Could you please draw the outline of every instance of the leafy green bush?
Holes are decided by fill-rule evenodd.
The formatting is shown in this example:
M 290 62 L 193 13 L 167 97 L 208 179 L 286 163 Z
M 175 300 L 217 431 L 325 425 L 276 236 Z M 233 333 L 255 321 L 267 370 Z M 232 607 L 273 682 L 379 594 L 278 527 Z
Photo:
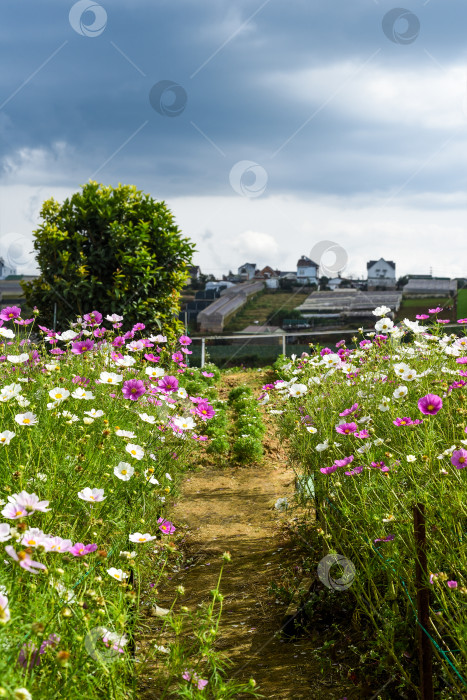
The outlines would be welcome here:
M 263 455 L 263 449 L 261 441 L 252 436 L 248 436 L 244 437 L 240 436 L 235 441 L 233 445 L 233 452 L 236 459 L 243 463 L 260 461 Z
M 126 323 L 144 322 L 149 328 L 157 328 L 172 339 L 182 331 L 182 325 L 176 318 L 179 311 L 179 296 L 186 280 L 186 267 L 190 264 L 194 247 L 188 238 L 183 238 L 170 211 L 164 202 L 157 202 L 134 186 L 120 185 L 114 188 L 90 181 L 78 192 L 61 204 L 52 198 L 44 202 L 41 212 L 42 222 L 34 232 L 34 244 L 41 275 L 36 279 L 22 284 L 28 305 L 39 307 L 40 313 L 39 320 L 46 324 L 52 324 L 54 303 L 57 311 L 57 323 L 62 324 L 97 308 L 105 315 L 115 313 L 123 315 Z

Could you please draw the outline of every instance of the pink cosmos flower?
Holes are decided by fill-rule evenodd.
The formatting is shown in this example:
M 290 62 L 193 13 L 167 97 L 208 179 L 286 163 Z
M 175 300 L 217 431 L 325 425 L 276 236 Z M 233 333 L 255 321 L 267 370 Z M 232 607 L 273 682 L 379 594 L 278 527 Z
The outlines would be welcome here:
M 178 379 L 172 375 L 167 375 L 158 381 L 158 386 L 164 390 L 168 392 L 172 392 L 177 390 L 179 386 Z
M 358 427 L 356 423 L 352 422 L 353 423 L 343 423 L 339 425 L 336 426 L 336 430 L 338 433 L 346 435 L 355 433 L 358 429 Z
M 374 543 L 379 542 L 385 542 L 392 541 L 395 539 L 395 535 L 394 534 L 390 534 L 383 538 L 376 538 L 374 541 Z
M 369 432 L 366 430 L 362 430 L 360 431 L 355 433 L 355 436 L 362 439 L 370 437 L 369 436 Z
M 104 495 L 104 489 L 101 489 L 85 487 L 82 491 L 78 492 L 78 497 L 83 500 L 90 502 L 100 502 L 106 499 Z
M 444 310 L 440 307 L 437 307 L 433 309 L 428 309 L 429 313 L 431 314 L 438 313 Z
M 13 502 L 14 503 L 7 503 L 1 512 L 4 517 L 10 519 L 19 519 L 27 516 L 27 512 L 25 508 Z
M 393 421 L 393 424 L 397 426 L 411 425 L 414 423 L 413 422 L 410 417 L 404 417 L 402 418 L 395 418 L 397 419 Z
M 17 494 L 13 494 L 7 498 L 8 500 L 24 507 L 28 514 L 36 511 L 45 512 L 49 512 L 50 509 L 47 508 L 49 501 L 40 501 L 38 496 L 34 493 L 30 494 L 24 490 Z
M 200 678 L 195 672 L 185 670 L 181 677 L 185 680 L 188 681 L 194 685 L 196 685 L 199 690 L 202 690 L 209 682 Z
M 93 311 L 90 313 L 86 314 L 83 316 L 84 320 L 91 324 L 92 325 L 99 325 L 102 323 L 103 317 L 101 313 L 97 311 Z
M 84 556 L 89 553 L 93 552 L 97 550 L 97 544 L 91 544 L 85 545 L 81 543 L 77 543 L 68 550 L 73 556 L 78 557 Z
M 363 470 L 363 466 L 357 466 L 352 469 L 353 470 L 347 471 L 346 470 L 345 475 L 353 475 L 360 474 Z
M 20 317 L 21 313 L 21 309 L 15 305 L 10 307 L 6 307 L 0 311 L 0 319 L 4 321 L 8 321 Z
M 441 398 L 437 395 L 432 394 L 428 394 L 420 399 L 417 404 L 420 411 L 425 415 L 436 415 L 442 407 L 443 403 Z
M 179 363 L 183 361 L 184 357 L 182 353 L 183 352 L 177 351 L 171 355 L 172 360 L 177 363 Z
M 172 534 L 176 529 L 172 522 L 166 520 L 161 517 L 162 518 L 159 518 L 157 522 L 159 523 L 159 528 L 163 533 L 168 534 Z
M 115 347 L 121 347 L 125 345 L 125 340 L 123 337 L 119 336 L 117 336 L 112 342 L 112 346 Z
M 199 415 L 203 420 L 207 420 L 212 418 L 215 414 L 215 412 L 211 405 L 206 401 L 204 400 L 197 403 L 195 410 L 196 415 Z
M 351 407 L 344 410 L 343 412 L 339 413 L 340 418 L 341 417 L 344 417 L 353 413 L 358 410 L 359 405 L 360 404 L 356 403 L 351 406 Z
M 135 401 L 141 396 L 145 393 L 146 389 L 143 381 L 141 380 L 132 379 L 124 382 L 122 388 L 122 392 L 125 398 Z
M 6 553 L 13 559 L 18 562 L 20 567 L 31 573 L 35 574 L 39 573 L 36 569 L 46 570 L 46 566 L 43 564 L 32 560 L 29 556 L 25 551 L 16 552 L 13 546 L 7 545 L 5 548 Z
M 0 592 L 0 623 L 5 623 L 9 621 L 11 617 L 9 607 L 9 602 L 7 596 Z
M 344 458 L 340 460 L 335 460 L 335 461 L 333 466 L 339 467 L 343 467 L 347 466 L 354 460 L 354 456 L 350 454 L 350 456 Z
M 73 544 L 71 540 L 62 538 L 58 536 L 50 536 L 45 539 L 43 543 L 45 548 L 47 552 L 51 552 L 64 553 L 69 551 Z
M 451 463 L 458 469 L 464 469 L 467 465 L 467 450 L 461 449 L 453 452 L 451 459 Z
M 418 314 L 420 315 L 416 315 L 416 319 L 419 320 L 426 320 L 430 318 L 430 316 L 426 314 Z
M 136 323 L 133 327 L 132 331 L 134 332 L 142 330 L 144 330 L 146 327 L 144 323 Z
M 193 342 L 192 341 L 188 336 L 184 335 L 181 335 L 179 339 L 179 343 L 182 345 L 189 345 Z
M 458 318 L 457 323 L 463 324 L 467 324 L 467 319 L 459 319 Z
M 436 319 L 436 322 L 442 324 L 447 324 L 451 321 L 448 319 Z
M 151 353 L 148 353 L 144 355 L 144 357 L 147 361 L 156 363 L 157 362 L 160 360 L 160 357 L 155 355 Z
M 206 377 L 213 377 L 214 375 L 214 373 L 213 373 L 202 371 L 201 374 Z M 274 386 L 272 385 L 266 385 L 262 387 L 263 389 L 266 388 L 274 388 Z
M 453 580 L 449 580 L 451 581 L 447 581 L 447 584 L 450 589 L 454 589 L 458 587 L 458 585 L 457 581 Z
M 73 341 L 71 349 L 72 353 L 80 355 L 85 353 L 91 350 L 94 346 L 94 341 L 88 339 L 84 341 L 80 341 L 74 342 Z

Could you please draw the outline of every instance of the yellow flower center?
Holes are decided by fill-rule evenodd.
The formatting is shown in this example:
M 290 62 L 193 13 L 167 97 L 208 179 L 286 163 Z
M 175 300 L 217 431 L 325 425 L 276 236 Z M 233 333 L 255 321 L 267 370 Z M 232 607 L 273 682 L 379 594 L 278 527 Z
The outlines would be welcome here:
M 140 543 L 141 542 L 143 542 L 146 540 L 144 539 L 146 538 L 143 537 L 139 538 Z
M 24 424 L 28 424 L 30 423 L 30 419 L 28 418 L 24 418 L 23 421 Z
M 121 470 L 121 474 L 124 475 L 128 474 L 127 473 L 127 470 Z
M 136 450 L 131 450 L 131 454 L 136 455 Z
M 112 378 L 109 377 L 107 380 L 107 382 L 111 383 L 112 382 Z
M 428 406 L 428 410 L 433 410 L 434 408 L 435 407 L 431 404 L 429 405 Z
M 459 462 L 462 463 L 466 462 L 465 461 L 465 459 L 466 458 L 463 457 L 459 458 Z

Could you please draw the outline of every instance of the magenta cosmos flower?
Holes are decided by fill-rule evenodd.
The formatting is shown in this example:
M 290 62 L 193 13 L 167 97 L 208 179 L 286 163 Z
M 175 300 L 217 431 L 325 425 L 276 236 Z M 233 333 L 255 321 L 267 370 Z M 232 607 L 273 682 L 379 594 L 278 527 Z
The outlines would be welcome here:
M 358 430 L 358 426 L 354 423 L 353 422 L 351 423 L 343 423 L 339 425 L 336 426 L 336 431 L 341 434 L 345 435 L 354 433 Z
M 102 323 L 103 317 L 101 313 L 95 310 L 83 316 L 84 320 L 93 325 L 99 325 Z
M 21 309 L 15 305 L 10 307 L 6 307 L 0 311 L 0 319 L 4 321 L 12 320 L 20 317 L 21 313 Z
M 179 339 L 179 343 L 182 345 L 188 345 L 192 343 L 192 341 L 188 336 L 184 335 L 181 335 Z
M 77 341 L 72 343 L 71 349 L 72 353 L 80 355 L 85 353 L 91 350 L 94 346 L 94 341 L 88 339 L 84 341 Z
M 353 413 L 358 409 L 359 405 L 360 404 L 356 403 L 351 406 L 351 407 L 344 410 L 343 412 L 339 413 L 340 418 L 341 417 L 344 417 Z
M 165 534 L 172 534 L 176 529 L 172 522 L 169 521 L 162 518 L 159 518 L 157 522 L 159 523 L 159 529 Z
M 38 573 L 37 569 L 46 569 L 46 566 L 43 564 L 32 560 L 29 556 L 25 551 L 16 552 L 13 546 L 9 545 L 5 547 L 6 553 L 13 559 L 18 562 L 20 567 L 31 573 L 37 574 Z
M 198 402 L 195 409 L 195 413 L 200 416 L 203 420 L 207 420 L 212 418 L 215 414 L 215 412 L 211 405 L 207 401 L 203 400 Z
M 414 423 L 413 422 L 410 417 L 403 417 L 401 418 L 395 418 L 397 419 L 393 421 L 393 424 L 397 426 L 411 425 Z
M 191 671 L 191 672 L 186 670 L 182 675 L 182 678 L 196 686 L 198 690 L 202 690 L 208 684 L 208 680 L 201 679 L 195 672 Z
M 168 392 L 172 392 L 177 390 L 179 386 L 178 380 L 175 376 L 171 375 L 167 375 L 158 381 L 158 386 L 164 390 Z
M 93 552 L 97 550 L 97 544 L 91 544 L 85 545 L 81 543 L 77 543 L 68 550 L 73 556 L 77 557 L 84 556 L 89 553 Z
M 461 469 L 467 467 L 467 450 L 461 449 L 453 452 L 451 458 L 451 462 L 457 469 Z
M 429 315 L 425 314 L 418 314 L 420 315 L 416 315 L 416 319 L 419 320 L 426 320 L 430 318 Z
M 429 394 L 419 399 L 418 403 L 418 407 L 421 412 L 425 415 L 436 415 L 442 407 L 443 403 L 441 398 L 437 395 Z
M 125 398 L 135 401 L 141 396 L 145 393 L 146 389 L 143 381 L 141 380 L 132 379 L 124 382 L 122 389 Z
M 435 307 L 437 308 L 429 309 L 428 310 L 430 314 L 438 313 L 444 310 L 443 309 L 442 307 Z

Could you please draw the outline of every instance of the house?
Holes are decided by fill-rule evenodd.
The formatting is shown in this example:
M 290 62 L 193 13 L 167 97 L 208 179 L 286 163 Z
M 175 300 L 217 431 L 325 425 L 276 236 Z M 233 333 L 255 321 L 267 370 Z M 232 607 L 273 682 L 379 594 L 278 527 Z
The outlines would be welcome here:
M 377 290 L 392 290 L 396 288 L 396 282 L 395 263 L 392 261 L 386 261 L 383 257 L 378 260 L 370 260 L 367 264 L 368 291 Z
M 256 264 L 250 263 L 246 263 L 238 268 L 238 274 L 242 281 L 249 281 L 253 279 L 255 275 L 256 269 Z
M 4 257 L 0 257 L 0 279 L 5 279 L 10 275 L 16 275 L 16 269 L 13 268 L 6 264 L 3 258 Z
M 437 297 L 435 296 L 445 297 L 454 296 L 457 291 L 457 280 L 446 278 L 431 278 L 423 277 L 416 278 L 412 275 L 407 284 L 402 289 L 404 297 Z
M 300 259 L 297 263 L 297 282 L 308 285 L 314 284 L 318 285 L 318 274 L 319 266 L 313 261 L 307 257 L 302 255 Z
M 264 279 L 267 288 L 272 289 L 278 289 L 279 285 L 280 271 L 274 270 L 269 266 L 265 266 L 261 271 L 256 270 L 255 275 L 255 279 Z

